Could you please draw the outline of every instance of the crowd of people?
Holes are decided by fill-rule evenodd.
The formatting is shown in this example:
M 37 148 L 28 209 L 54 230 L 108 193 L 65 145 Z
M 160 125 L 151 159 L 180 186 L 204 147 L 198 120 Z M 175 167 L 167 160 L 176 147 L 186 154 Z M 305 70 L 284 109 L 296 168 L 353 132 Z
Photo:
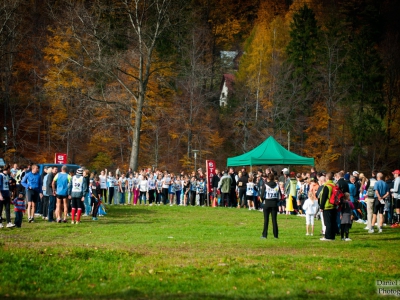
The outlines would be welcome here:
M 352 222 L 365 223 L 369 233 L 374 233 L 374 225 L 377 224 L 377 232 L 380 233 L 384 224 L 390 224 L 394 227 L 399 227 L 400 205 L 400 171 L 396 170 L 384 178 L 383 173 L 373 171 L 370 178 L 356 171 L 349 173 L 342 171 L 335 174 L 317 172 L 313 167 L 309 173 L 294 173 L 285 168 L 279 174 L 271 168 L 259 169 L 255 172 L 247 172 L 245 167 L 236 173 L 232 167 L 221 172 L 217 169 L 210 182 L 211 190 L 207 189 L 207 177 L 201 168 L 190 174 L 182 172 L 175 174 L 167 171 L 143 169 L 137 172 L 130 169 L 126 173 L 117 168 L 114 174 L 106 169 L 96 173 L 82 167 L 70 173 L 64 165 L 59 173 L 58 167 L 45 167 L 41 175 L 37 165 L 19 168 L 15 163 L 12 168 L 8 165 L 0 172 L 0 217 L 4 209 L 7 227 L 21 227 L 23 213 L 26 211 L 28 222 L 34 222 L 36 217 L 40 217 L 49 222 L 66 223 L 70 216 L 72 224 L 80 224 L 82 216 L 91 216 L 93 221 L 106 214 L 104 205 L 143 205 L 214 206 L 244 209 L 264 212 L 264 226 L 261 238 L 267 238 L 269 221 L 271 217 L 274 238 L 278 238 L 277 214 L 296 215 L 306 217 L 306 236 L 314 236 L 314 221 L 319 218 L 322 223 L 322 241 L 334 240 L 336 235 L 340 235 L 342 240 L 350 241 L 349 234 Z M 331 199 L 338 189 L 344 194 L 339 204 L 332 203 Z M 11 222 L 10 209 L 14 203 L 15 223 Z M 3 217 L 0 223 L 2 228 Z

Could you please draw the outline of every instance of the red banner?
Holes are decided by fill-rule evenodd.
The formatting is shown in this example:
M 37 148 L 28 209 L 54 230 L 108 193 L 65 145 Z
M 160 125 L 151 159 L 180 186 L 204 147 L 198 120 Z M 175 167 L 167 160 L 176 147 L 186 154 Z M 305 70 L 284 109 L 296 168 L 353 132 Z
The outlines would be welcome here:
M 63 153 L 55 153 L 55 164 L 67 164 L 67 154 Z
M 207 190 L 208 192 L 212 191 L 212 179 L 215 174 L 216 166 L 216 164 L 214 160 L 206 160 L 206 164 L 207 180 Z

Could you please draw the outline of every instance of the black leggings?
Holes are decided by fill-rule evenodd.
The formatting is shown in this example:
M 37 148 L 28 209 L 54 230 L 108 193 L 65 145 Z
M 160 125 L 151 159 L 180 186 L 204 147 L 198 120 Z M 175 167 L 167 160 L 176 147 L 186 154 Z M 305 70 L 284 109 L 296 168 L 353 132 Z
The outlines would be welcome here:
M 205 202 L 204 204 L 205 200 L 205 194 L 203 193 L 199 193 L 199 204 L 200 206 L 204 206 Z
M 144 191 L 140 191 L 139 199 L 139 203 L 142 204 L 142 198 L 144 198 L 143 200 L 145 205 L 146 203 L 146 192 Z
M 101 194 L 100 194 L 102 198 L 102 201 L 106 203 L 107 195 L 107 189 L 101 189 Z
M 152 204 L 155 200 L 155 190 L 149 190 L 149 204 Z
M 190 194 L 190 202 L 191 206 L 195 206 L 196 204 L 196 191 L 192 191 L 191 189 Z
M 268 226 L 269 220 L 269 216 L 270 214 L 272 218 L 273 232 L 275 238 L 278 238 L 278 233 L 277 214 L 278 210 L 277 206 L 271 207 L 265 207 L 265 204 L 263 209 L 264 217 L 264 227 L 263 231 L 262 236 L 266 238 L 268 234 Z
M 108 204 L 112 204 L 112 200 L 114 195 L 114 187 L 110 187 L 108 190 Z
M 348 238 L 349 236 L 349 231 L 351 224 L 341 224 L 341 238 L 343 239 L 345 235 L 345 238 Z
M 43 196 L 42 201 L 42 211 L 43 217 L 48 217 L 49 203 L 49 196 Z
M 167 188 L 162 188 L 162 190 L 163 200 L 162 200 L 164 205 L 166 204 L 169 198 L 168 197 L 169 193 L 168 195 L 168 191 L 169 189 Z
M 242 207 L 246 206 L 246 189 L 240 188 L 239 189 L 239 196 L 240 206 Z
M 162 191 L 157 191 L 156 194 L 156 203 L 159 204 L 161 203 L 163 196 Z

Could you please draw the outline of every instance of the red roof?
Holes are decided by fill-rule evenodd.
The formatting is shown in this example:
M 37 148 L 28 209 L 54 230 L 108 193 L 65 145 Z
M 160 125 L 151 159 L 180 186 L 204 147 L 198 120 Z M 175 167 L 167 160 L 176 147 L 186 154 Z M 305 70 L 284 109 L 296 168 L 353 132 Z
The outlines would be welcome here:
M 224 82 L 226 82 L 227 87 L 229 92 L 233 91 L 233 84 L 235 80 L 235 76 L 232 74 L 224 74 L 221 82 L 220 89 L 221 90 L 222 90 Z

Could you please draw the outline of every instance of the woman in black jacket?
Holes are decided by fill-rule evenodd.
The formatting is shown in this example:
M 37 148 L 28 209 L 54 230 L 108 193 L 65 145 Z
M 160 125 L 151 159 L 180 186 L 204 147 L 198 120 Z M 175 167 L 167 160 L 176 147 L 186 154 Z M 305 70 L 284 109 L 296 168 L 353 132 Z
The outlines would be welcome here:
M 281 194 L 279 186 L 274 179 L 274 174 L 270 173 L 267 178 L 267 182 L 262 186 L 261 195 L 264 205 L 263 204 L 264 222 L 264 229 L 261 238 L 267 238 L 269 220 L 269 216 L 271 213 L 272 221 L 274 238 L 278 238 L 278 227 L 277 220 L 278 206 L 278 202 L 281 197 Z
M 238 189 L 239 193 L 239 201 L 238 208 L 239 206 L 242 208 L 246 206 L 246 191 L 248 180 L 248 176 L 246 172 L 239 172 L 238 177 L 239 175 L 239 178 L 237 184 Z

